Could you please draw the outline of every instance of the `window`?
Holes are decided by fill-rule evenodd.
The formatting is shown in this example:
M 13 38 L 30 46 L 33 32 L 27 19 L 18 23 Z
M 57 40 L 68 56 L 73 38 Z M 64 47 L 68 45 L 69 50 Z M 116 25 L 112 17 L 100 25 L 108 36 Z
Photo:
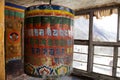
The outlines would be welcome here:
M 117 63 L 113 62 L 117 60 L 117 55 L 116 57 L 117 51 L 117 49 L 119 45 L 118 40 L 118 25 L 119 23 L 120 25 L 120 19 L 118 23 L 118 17 L 120 14 L 118 14 L 118 8 L 114 8 L 112 7 L 104 9 L 101 8 L 97 10 L 98 9 L 88 10 L 89 11 L 85 10 L 85 15 L 82 15 L 76 16 L 75 20 L 73 21 L 75 22 L 74 27 L 74 42 L 75 42 L 74 46 L 73 67 L 79 69 L 82 74 L 81 69 L 82 70 L 89 74 L 89 72 L 93 72 L 90 74 L 98 73 L 96 76 L 98 75 L 98 77 L 105 77 L 106 74 L 108 76 L 106 77 L 113 76 L 120 77 L 120 48 L 119 46 L 118 56 L 118 60 L 117 65 L 115 64 Z M 81 14 L 83 14 L 84 12 L 84 11 L 81 11 Z M 87 13 L 91 13 L 88 15 L 86 15 L 86 11 Z M 119 36 L 119 41 L 120 39 L 120 34 Z M 116 71 L 116 75 L 115 73 Z
M 74 39 L 84 40 L 88 40 L 89 36 L 89 15 L 83 15 L 79 16 L 76 16 L 74 22 Z
M 87 70 L 87 63 L 76 61 L 74 59 L 73 64 L 73 68 L 75 68 L 83 70 Z
M 79 15 L 81 16 L 76 16 L 74 22 L 75 22 L 74 25 L 74 39 L 77 40 L 88 40 L 89 36 L 89 15 Z M 85 70 L 86 72 L 87 68 L 87 64 L 88 50 L 88 46 L 86 45 L 74 45 L 74 50 L 73 61 L 74 59 L 73 63 L 73 67 L 78 69 Z
M 120 68 L 117 68 L 117 77 L 120 77 Z
M 96 13 L 99 14 L 98 17 L 94 16 L 93 19 L 93 32 L 94 36 L 93 34 L 93 39 L 94 41 L 107 42 L 116 42 L 117 38 L 117 27 L 118 15 L 117 8 L 116 10 L 115 8 L 116 12 L 112 14 L 108 14 L 107 13 L 109 13 L 110 9 L 107 10 L 98 11 L 94 12 L 95 15 Z M 106 11 L 106 14 L 105 15 L 104 12 Z
M 118 56 L 117 69 L 117 76 L 120 77 L 120 46 L 118 49 Z
M 87 57 L 88 51 L 88 46 L 82 45 L 74 45 L 74 50 L 73 61 L 74 59 L 73 63 L 73 67 L 79 69 L 83 70 L 87 70 L 87 59 L 88 55 Z
M 112 68 L 108 66 L 106 66 L 94 64 L 93 67 L 94 65 L 93 70 L 94 72 L 103 74 L 108 75 L 112 75 Z
M 93 71 L 99 73 L 108 75 L 112 75 L 112 71 L 113 61 L 113 47 L 109 47 L 99 46 L 95 46 L 94 49 L 94 58 Z

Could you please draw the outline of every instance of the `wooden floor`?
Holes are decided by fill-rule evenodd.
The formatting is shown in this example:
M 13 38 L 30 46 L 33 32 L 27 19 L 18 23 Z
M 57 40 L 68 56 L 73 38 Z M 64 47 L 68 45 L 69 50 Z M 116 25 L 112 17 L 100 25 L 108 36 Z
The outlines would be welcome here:
M 22 75 L 13 79 L 14 80 L 44 80 L 40 78 L 31 77 L 25 74 Z M 58 79 L 49 79 L 52 80 L 85 80 L 83 79 L 78 78 L 80 77 L 70 76 L 65 76 L 67 77 L 62 77 Z
M 84 77 L 80 78 L 82 77 L 72 76 L 73 75 L 69 76 L 62 77 L 58 79 L 48 79 L 51 80 L 92 80 L 94 79 L 84 78 L 86 77 L 82 78 Z M 23 74 L 15 78 L 11 78 L 11 79 L 12 80 L 46 80 L 44 79 L 38 78 L 27 76 L 29 75 Z M 10 80 L 10 79 L 8 79 L 6 80 Z
M 27 76 L 29 75 L 24 74 L 23 65 L 21 61 L 19 60 L 17 61 L 12 61 L 6 64 L 6 74 L 7 72 L 6 76 L 6 80 L 44 80 L 42 79 L 33 77 Z M 94 80 L 89 78 L 84 77 L 80 77 L 71 75 L 69 76 L 62 77 L 58 79 L 56 80 Z M 56 79 L 51 79 L 54 80 Z

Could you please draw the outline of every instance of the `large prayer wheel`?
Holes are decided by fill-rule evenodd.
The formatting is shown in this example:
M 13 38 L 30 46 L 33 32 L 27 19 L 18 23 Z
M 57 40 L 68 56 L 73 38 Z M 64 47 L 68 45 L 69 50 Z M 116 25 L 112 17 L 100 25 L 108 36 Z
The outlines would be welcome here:
M 70 74 L 72 70 L 73 51 L 73 36 L 72 32 L 73 24 L 73 19 L 74 15 L 72 10 L 66 7 L 55 5 L 35 5 L 37 6 L 32 6 L 27 8 L 25 12 L 25 18 L 24 37 L 24 43 L 25 47 L 24 58 L 24 69 L 26 74 L 36 77 L 49 78 L 55 78 L 66 75 Z

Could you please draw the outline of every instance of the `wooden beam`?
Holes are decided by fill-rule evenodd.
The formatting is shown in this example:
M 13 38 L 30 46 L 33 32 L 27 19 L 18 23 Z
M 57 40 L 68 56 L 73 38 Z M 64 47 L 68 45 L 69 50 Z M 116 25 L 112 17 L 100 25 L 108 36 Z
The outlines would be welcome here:
M 85 13 L 90 13 L 91 11 L 95 11 L 102 10 L 111 9 L 118 8 L 120 5 L 118 4 L 114 5 L 106 6 L 100 7 L 90 8 L 86 9 L 82 9 L 75 11 L 75 15 L 77 16 L 78 15 L 87 14 Z
M 5 60 L 4 47 L 4 0 L 0 0 L 0 80 L 5 80 Z
M 89 41 L 87 40 L 76 40 L 75 38 L 74 43 L 76 45 L 88 45 Z
M 113 62 L 112 72 L 112 76 L 116 77 L 117 64 L 118 56 L 118 47 L 114 47 L 114 51 Z
M 120 43 L 114 42 L 96 42 L 98 41 L 92 43 L 94 44 L 92 45 L 97 46 L 110 46 L 112 47 L 116 46 L 120 46 Z
M 93 58 L 94 52 L 93 39 L 93 13 L 92 10 L 90 14 L 89 25 L 89 42 L 88 47 L 89 45 L 88 50 L 88 59 L 87 70 L 89 73 L 93 71 L 93 60 L 94 56 Z

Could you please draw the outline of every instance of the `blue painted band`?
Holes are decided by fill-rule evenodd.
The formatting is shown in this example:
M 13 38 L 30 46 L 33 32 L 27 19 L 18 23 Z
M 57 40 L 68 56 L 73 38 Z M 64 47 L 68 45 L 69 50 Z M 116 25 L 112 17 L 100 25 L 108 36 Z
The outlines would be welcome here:
M 46 9 L 51 10 L 64 10 L 73 14 L 74 14 L 74 11 L 72 9 L 65 7 L 57 5 L 53 5 L 45 4 L 43 5 L 39 5 L 31 6 L 27 8 L 26 7 L 26 11 L 28 11 L 38 9 L 42 10 Z
M 6 2 L 5 1 L 5 5 L 8 6 L 9 6 L 21 9 L 26 9 L 26 7 L 20 6 L 12 3 Z

